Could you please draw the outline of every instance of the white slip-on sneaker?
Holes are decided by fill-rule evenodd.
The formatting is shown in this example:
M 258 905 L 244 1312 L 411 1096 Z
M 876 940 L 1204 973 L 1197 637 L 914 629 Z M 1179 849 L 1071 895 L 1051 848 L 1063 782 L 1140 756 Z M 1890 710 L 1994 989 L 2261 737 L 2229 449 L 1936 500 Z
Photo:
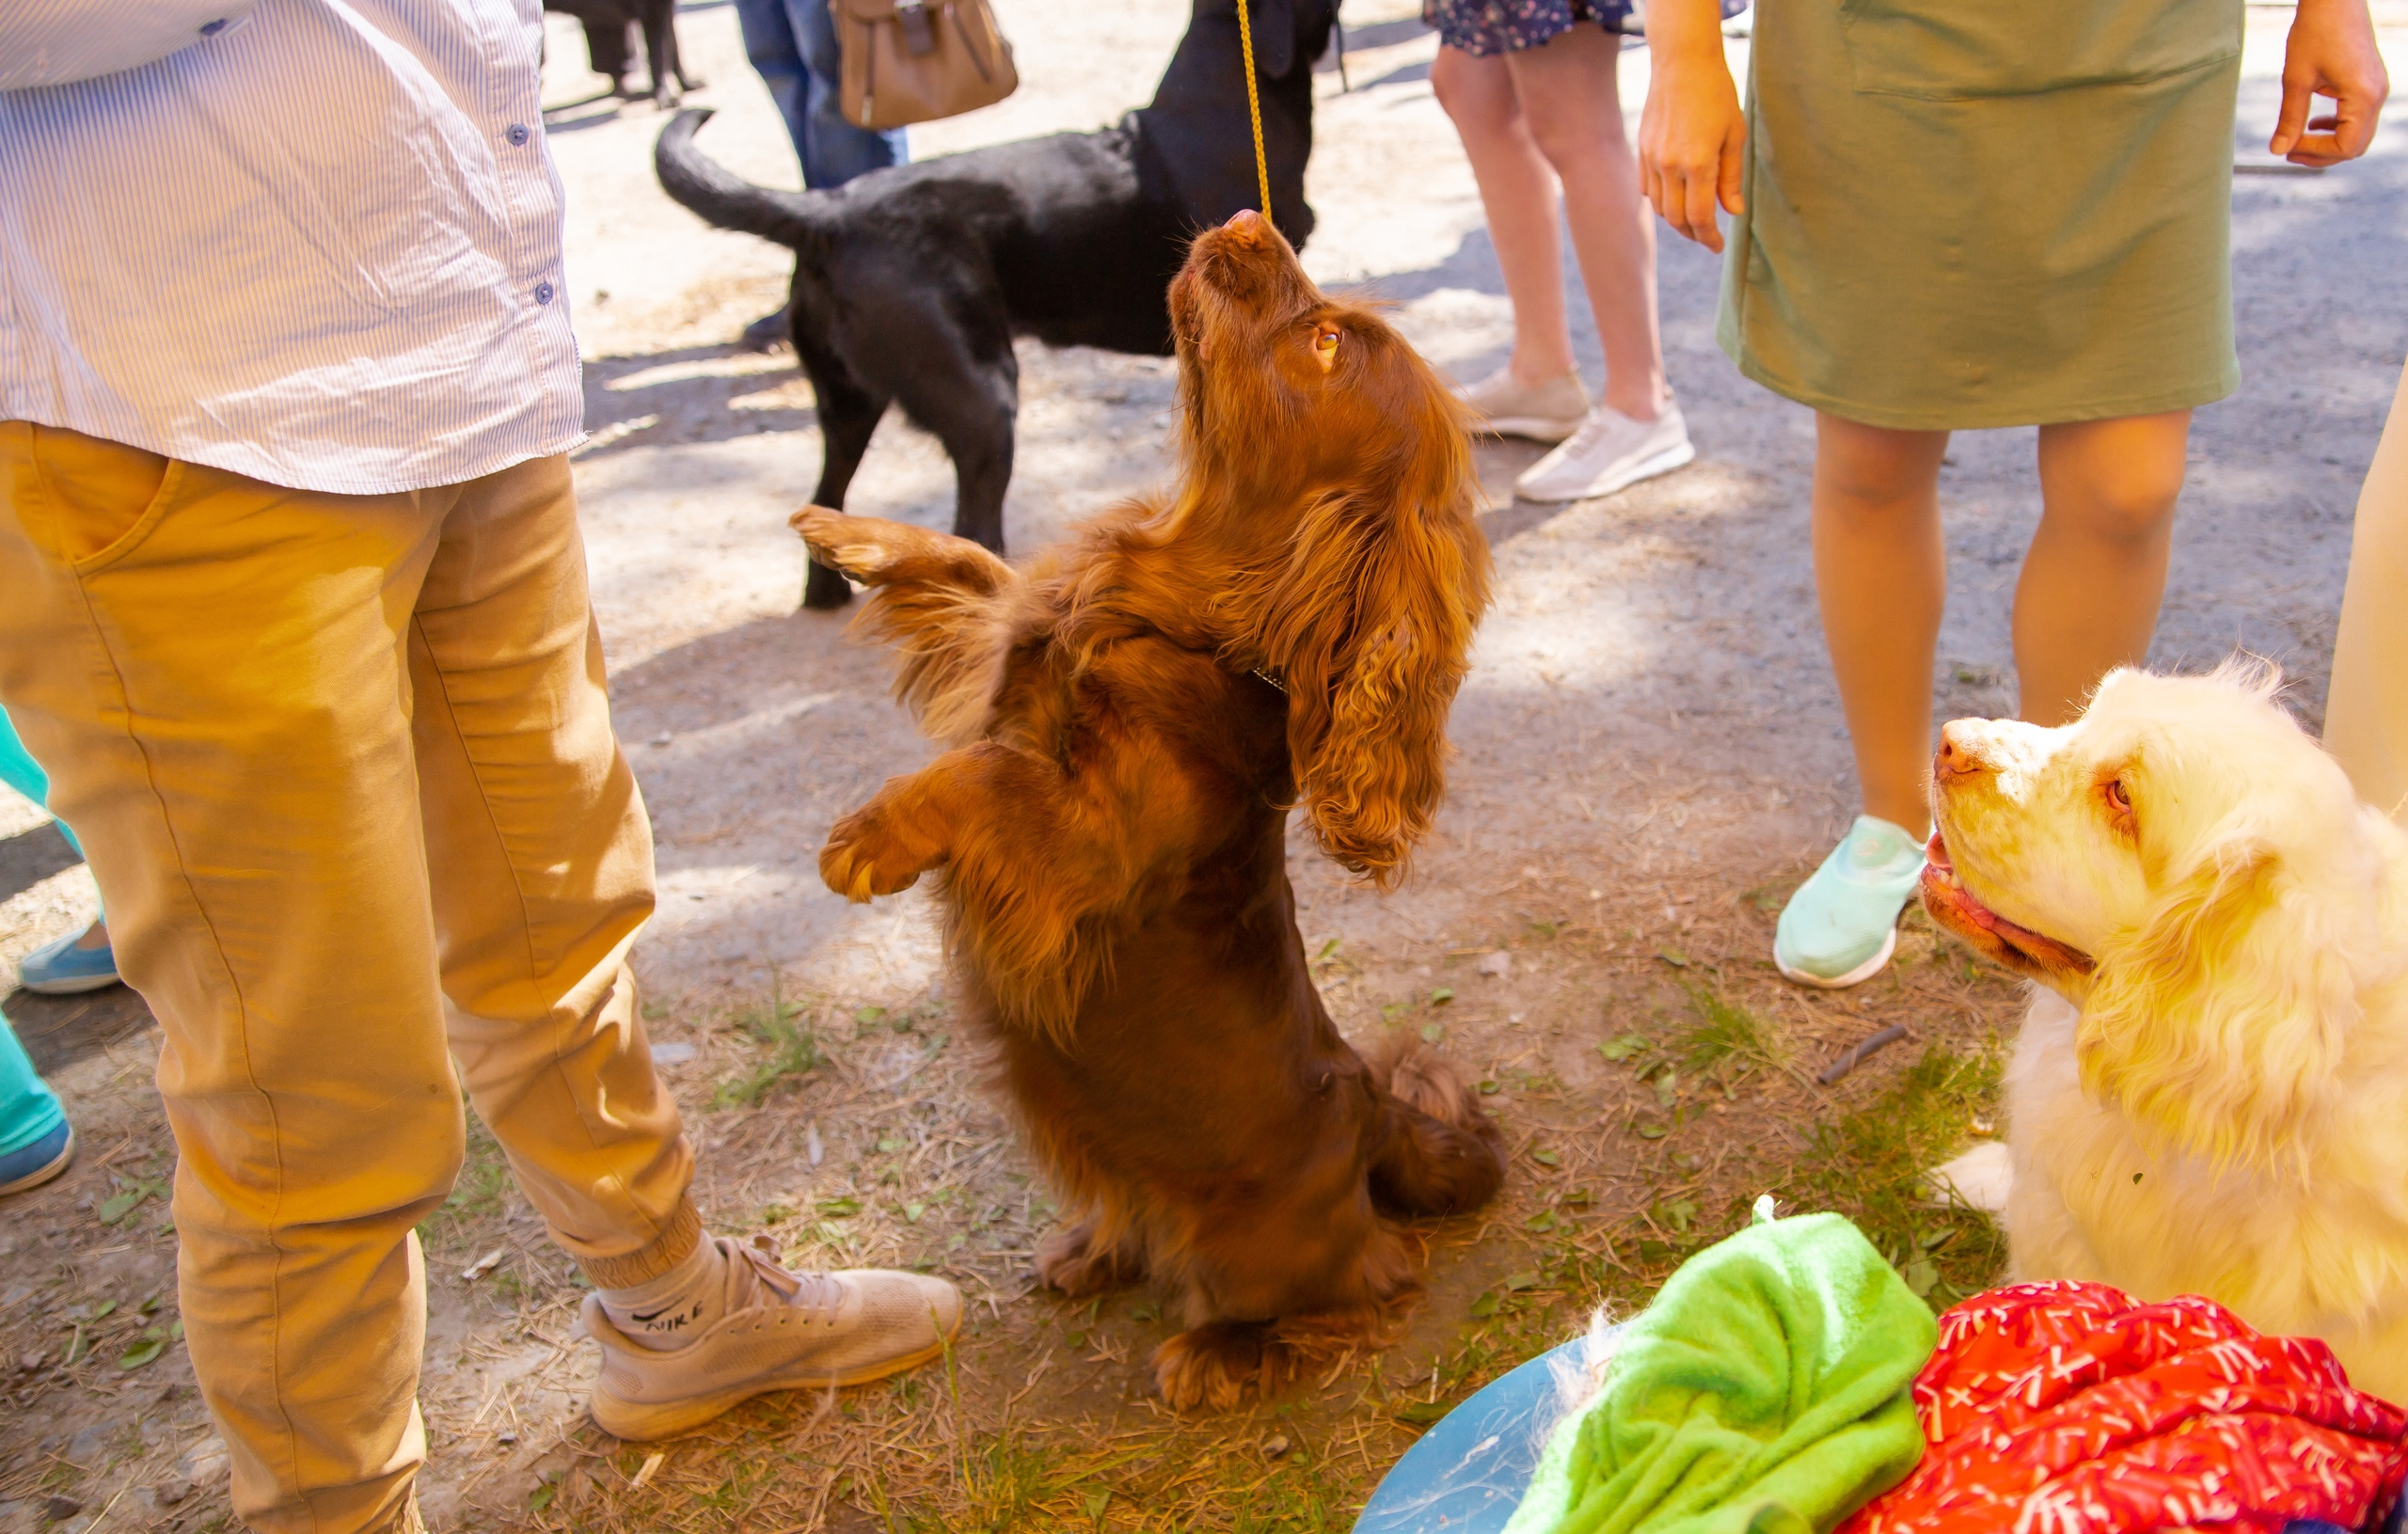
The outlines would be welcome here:
M 791 1273 L 752 1248 L 714 1237 L 727 1256 L 728 1288 L 724 1313 L 685 1346 L 658 1352 L 629 1338 L 611 1322 L 598 1293 L 586 1296 L 581 1312 L 584 1329 L 602 1348 L 603 1365 L 589 1400 L 596 1424 L 618 1438 L 642 1441 L 672 1436 L 703 1425 L 755 1396 L 782 1389 L 821 1389 L 875 1381 L 938 1358 L 959 1325 L 962 1309 L 959 1292 L 943 1278 L 886 1270 L 855 1270 L 823 1273 Z
M 1546 443 L 1559 443 L 1574 434 L 1588 417 L 1589 400 L 1576 372 L 1536 386 L 1525 386 L 1513 378 L 1509 364 L 1476 383 L 1457 387 L 1457 395 L 1480 416 L 1479 429 L 1493 435 L 1519 436 Z
M 1521 497 L 1534 501 L 1560 502 L 1603 496 L 1689 463 L 1695 456 L 1679 406 L 1668 399 L 1661 414 L 1652 421 L 1637 421 L 1601 403 L 1593 408 L 1574 435 L 1519 476 L 1515 489 Z

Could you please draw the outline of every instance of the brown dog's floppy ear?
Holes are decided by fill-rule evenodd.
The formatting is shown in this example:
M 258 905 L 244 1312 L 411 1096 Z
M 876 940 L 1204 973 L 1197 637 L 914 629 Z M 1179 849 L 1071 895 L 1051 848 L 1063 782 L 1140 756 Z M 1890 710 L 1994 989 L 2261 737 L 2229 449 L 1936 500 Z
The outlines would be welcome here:
M 2332 1096 L 2333 1077 L 2362 1012 L 2340 923 L 2325 920 L 2311 882 L 2291 877 L 2264 839 L 2236 831 L 2223 836 L 2148 913 L 2137 933 L 2107 946 L 2083 1004 L 2077 1042 L 2083 1086 L 2183 1149 L 2220 1162 L 2276 1169 Z
M 1327 496 L 1309 504 L 1269 596 L 1260 647 L 1290 692 L 1289 741 L 1301 800 L 1323 851 L 1384 889 L 1395 886 L 1444 795 L 1447 713 L 1465 671 L 1474 627 L 1488 600 L 1488 553 L 1471 512 L 1468 447 L 1459 424 L 1440 408 L 1418 434 L 1415 459 L 1387 485 Z

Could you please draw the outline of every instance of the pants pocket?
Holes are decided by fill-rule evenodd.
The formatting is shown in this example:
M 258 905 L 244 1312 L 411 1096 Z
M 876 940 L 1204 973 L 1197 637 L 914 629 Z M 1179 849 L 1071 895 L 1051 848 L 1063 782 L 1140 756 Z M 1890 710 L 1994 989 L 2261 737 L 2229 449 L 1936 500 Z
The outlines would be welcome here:
M 1941 101 L 2044 93 L 2067 88 L 2142 82 L 2181 74 L 2237 56 L 2241 51 L 2243 11 L 2240 0 L 1841 0 L 1841 26 L 1856 91 Z
M 99 571 L 133 551 L 160 521 L 181 487 L 187 465 L 166 456 L 65 429 L 33 426 L 30 452 L 47 507 L 54 555 L 81 576 Z

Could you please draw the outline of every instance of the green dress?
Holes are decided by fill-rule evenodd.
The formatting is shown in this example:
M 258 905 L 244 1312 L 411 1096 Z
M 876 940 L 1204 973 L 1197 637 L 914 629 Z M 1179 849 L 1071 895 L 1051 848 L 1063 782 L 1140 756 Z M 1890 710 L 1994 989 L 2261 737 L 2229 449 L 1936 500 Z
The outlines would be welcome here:
M 1760 0 L 1751 52 L 1745 202 L 1728 241 L 1718 340 L 1745 374 L 1789 398 L 1848 419 L 1897 429 L 1984 428 L 2143 415 L 2210 403 L 2237 387 L 2229 271 L 2231 164 L 2242 25 L 2242 0 Z

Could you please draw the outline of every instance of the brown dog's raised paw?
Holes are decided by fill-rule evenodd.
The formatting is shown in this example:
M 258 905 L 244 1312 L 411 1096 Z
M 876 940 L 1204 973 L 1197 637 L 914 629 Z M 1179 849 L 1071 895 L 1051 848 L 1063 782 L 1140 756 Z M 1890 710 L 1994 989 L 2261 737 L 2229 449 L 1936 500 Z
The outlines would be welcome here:
M 816 505 L 807 505 L 789 517 L 789 525 L 799 533 L 816 561 L 855 579 L 872 583 L 892 563 L 892 553 L 878 533 L 879 529 L 888 525 L 878 519 L 855 517 Z
M 994 553 L 969 540 L 883 518 L 854 516 L 809 504 L 789 517 L 789 525 L 803 538 L 816 561 L 866 586 L 877 587 L 892 584 L 958 589 L 971 593 L 990 593 L 1013 579 L 1012 568 Z
M 856 903 L 865 903 L 877 896 L 894 894 L 911 886 L 923 873 L 943 862 L 943 848 L 900 832 L 879 802 L 874 802 L 839 821 L 832 830 L 819 857 L 820 873 L 827 887 Z

